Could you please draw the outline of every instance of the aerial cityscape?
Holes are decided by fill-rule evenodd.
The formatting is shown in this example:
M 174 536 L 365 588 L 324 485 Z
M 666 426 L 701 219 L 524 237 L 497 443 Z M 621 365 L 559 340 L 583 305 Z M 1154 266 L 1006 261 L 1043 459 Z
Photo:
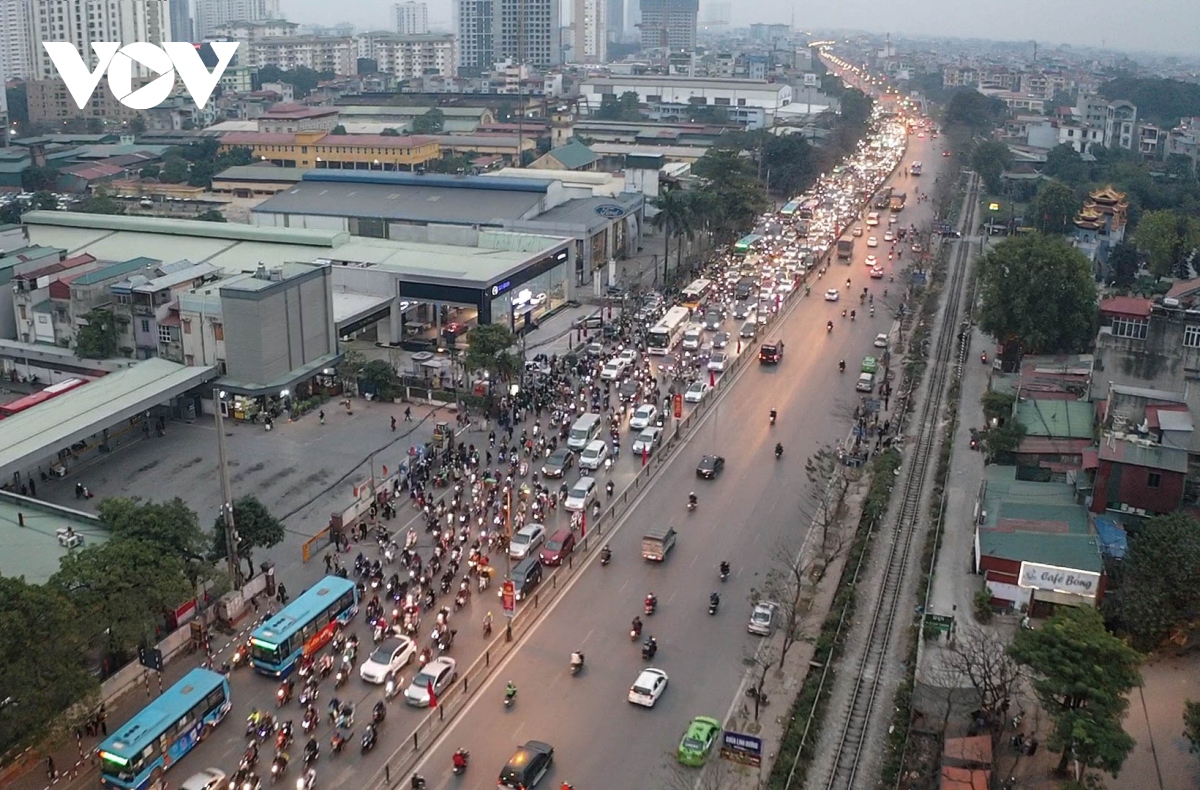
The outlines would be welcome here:
M 0 445 L 0 787 L 21 790 L 425 789 L 870 790 L 1181 790 L 1200 787 L 1200 651 L 1200 392 L 1200 4 L 1094 2 L 1083 10 L 1018 0 L 988 11 L 935 0 L 802 6 L 680 0 L 440 0 L 329 6 L 303 0 L 0 0 L 0 285 Z

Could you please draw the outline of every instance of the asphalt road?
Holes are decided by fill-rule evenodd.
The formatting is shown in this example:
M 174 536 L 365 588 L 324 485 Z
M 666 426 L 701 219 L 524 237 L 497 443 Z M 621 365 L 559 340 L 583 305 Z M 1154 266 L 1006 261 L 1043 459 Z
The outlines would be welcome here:
M 615 557 L 610 567 L 591 567 L 556 601 L 545 618 L 417 768 L 433 788 L 490 788 L 515 746 L 529 739 L 545 740 L 556 748 L 556 765 L 542 785 L 551 789 L 568 780 L 577 788 L 672 786 L 664 772 L 691 717 L 703 714 L 723 720 L 742 700 L 741 685 L 759 639 L 746 632 L 751 588 L 762 585 L 776 555 L 798 551 L 807 529 L 799 511 L 806 490 L 803 462 L 815 449 L 843 438 L 848 426 L 835 416 L 839 402 L 857 403 L 853 387 L 858 360 L 874 352 L 872 340 L 892 324 L 885 311 L 850 322 L 839 315 L 850 302 L 828 303 L 820 298 L 816 279 L 812 291 L 782 324 L 772 326 L 765 336 L 784 338 L 787 353 L 777 368 L 750 366 L 634 507 L 618 533 L 609 540 Z M 628 704 L 625 694 L 641 669 L 649 665 L 628 637 L 631 618 L 640 613 L 648 590 L 659 596 L 659 612 L 645 620 L 645 632 L 657 637 L 660 649 L 653 665 L 671 676 L 667 691 L 652 711 Z M 870 286 L 878 297 L 885 285 L 868 278 L 865 243 L 858 243 L 853 263 L 833 263 L 824 278 L 843 288 L 850 276 L 852 294 Z M 665 523 L 678 529 L 677 547 L 662 566 L 639 559 L 643 528 Z M 899 175 L 893 183 L 911 195 L 914 183 L 931 186 L 942 160 L 927 140 L 913 138 L 905 162 L 924 158 L 928 173 L 919 180 Z M 694 466 L 704 452 L 720 452 L 727 460 L 725 472 L 713 482 L 696 479 Z M 451 754 L 459 746 L 472 752 L 472 763 L 465 777 L 450 776 Z M 931 206 L 911 202 L 901 215 L 903 225 L 929 223 Z M 502 707 L 503 685 L 510 679 L 519 687 L 518 701 L 510 710 Z M 584 651 L 588 666 L 572 678 L 567 665 L 572 650 Z M 707 595 L 716 588 L 723 597 L 718 615 L 707 615 Z M 722 586 L 716 568 L 722 559 L 730 560 L 734 575 Z M 700 508 L 689 514 L 684 506 L 688 491 L 699 495 Z M 777 463 L 772 452 L 777 440 L 785 446 L 785 457 Z M 770 427 L 767 414 L 772 406 L 780 412 L 777 426 Z M 847 373 L 838 374 L 837 359 L 847 359 Z M 833 334 L 826 334 L 826 320 L 835 322 Z

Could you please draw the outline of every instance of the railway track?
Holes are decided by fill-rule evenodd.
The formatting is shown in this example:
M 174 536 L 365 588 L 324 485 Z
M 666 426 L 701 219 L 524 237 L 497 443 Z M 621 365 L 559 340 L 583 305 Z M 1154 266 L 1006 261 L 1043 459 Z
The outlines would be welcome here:
M 897 623 L 904 626 L 909 608 L 902 604 L 913 547 L 921 542 L 915 539 L 924 532 L 921 521 L 921 501 L 929 468 L 937 456 L 938 415 L 945 399 L 946 385 L 953 368 L 954 351 L 958 343 L 958 326 L 970 244 L 964 240 L 958 246 L 949 275 L 946 306 L 930 368 L 930 385 L 918 417 L 917 435 L 903 473 L 900 507 L 893 522 L 874 536 L 889 544 L 880 591 L 871 610 L 863 613 L 870 617 L 865 646 L 860 655 L 848 658 L 849 669 L 844 664 L 840 676 L 853 684 L 849 704 L 831 717 L 830 723 L 838 732 L 828 777 L 811 786 L 828 790 L 848 790 L 874 781 L 859 773 L 872 717 L 881 696 L 885 663 Z M 963 228 L 969 230 L 974 222 L 978 193 L 978 179 L 971 176 Z

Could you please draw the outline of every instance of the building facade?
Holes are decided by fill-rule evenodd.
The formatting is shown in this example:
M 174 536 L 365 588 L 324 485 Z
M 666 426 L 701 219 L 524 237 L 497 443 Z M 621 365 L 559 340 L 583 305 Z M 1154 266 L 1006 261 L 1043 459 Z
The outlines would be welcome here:
M 606 0 L 606 36 L 609 43 L 623 42 L 625 37 L 625 0 Z
M 492 0 L 493 59 L 497 61 L 505 59 L 537 68 L 544 68 L 558 65 L 562 62 L 560 24 L 560 3 L 556 0 Z
M 195 0 L 195 17 L 196 37 L 202 40 L 216 35 L 217 27 L 233 22 L 253 22 L 271 19 L 277 19 L 281 17 L 278 0 Z
M 274 66 L 286 71 L 301 67 L 320 71 L 330 71 L 339 76 L 354 75 L 357 70 L 357 48 L 353 38 L 333 36 L 281 36 L 261 38 L 249 43 L 243 64 L 259 68 Z
M 680 114 L 697 106 L 711 106 L 724 108 L 733 118 L 739 110 L 762 110 L 768 124 L 772 123 L 777 112 L 792 103 L 792 90 L 791 85 L 757 80 L 727 80 L 682 78 L 673 76 L 614 76 L 586 78 L 580 85 L 580 95 L 590 113 L 597 111 L 606 95 L 619 96 L 627 92 L 637 92 L 640 102 L 651 107 L 652 112 L 664 117 Z
M 409 36 L 416 35 L 424 35 L 428 33 L 428 7 L 426 3 L 411 1 L 392 5 L 393 19 L 393 28 L 396 33 Z
M 370 135 L 334 135 L 321 131 L 310 131 L 291 134 L 278 134 L 254 132 L 235 132 L 221 136 L 221 151 L 227 151 L 237 147 L 249 147 L 256 159 L 272 163 L 280 167 L 312 169 L 403 171 L 411 171 L 440 157 L 440 148 L 436 139 L 431 137 Z
M 118 0 L 105 4 L 96 3 L 85 0 L 37 0 L 31 5 L 32 25 L 32 42 L 39 44 L 33 52 L 34 62 L 33 77 L 40 80 L 60 80 L 59 73 L 40 42 L 66 42 L 72 44 L 80 53 L 91 53 L 92 42 L 130 42 L 141 41 L 158 44 L 171 39 L 170 6 L 167 2 L 146 3 L 141 0 Z M 150 76 L 143 67 L 136 66 L 135 76 Z
M 696 48 L 696 39 L 698 8 L 698 0 L 640 0 L 640 35 L 643 50 L 654 49 L 684 50 L 691 51 Z
M 1109 103 L 1106 109 L 1104 128 L 1104 144 L 1106 148 L 1120 147 L 1129 150 L 1136 150 L 1138 139 L 1136 134 L 1137 118 L 1137 108 L 1131 102 L 1120 100 Z
M 379 71 L 392 75 L 399 79 L 413 79 L 427 75 L 454 76 L 456 60 L 456 38 L 453 34 L 397 35 L 371 36 L 368 45 L 369 57 L 375 60 Z
M 494 61 L 493 18 L 493 0 L 455 0 L 453 7 L 453 28 L 457 39 L 456 54 L 457 76 L 478 76 L 491 68 Z
M 190 4 L 190 0 L 169 0 L 170 10 L 170 22 L 171 40 L 181 42 L 193 42 L 197 40 L 194 34 L 193 23 Z
M 0 0 L 0 76 L 6 79 L 25 79 L 32 75 L 34 55 L 32 25 L 32 4 L 27 0 Z
M 572 25 L 573 33 L 573 60 L 578 63 L 601 64 L 607 62 L 608 26 L 607 14 L 610 0 L 574 0 Z

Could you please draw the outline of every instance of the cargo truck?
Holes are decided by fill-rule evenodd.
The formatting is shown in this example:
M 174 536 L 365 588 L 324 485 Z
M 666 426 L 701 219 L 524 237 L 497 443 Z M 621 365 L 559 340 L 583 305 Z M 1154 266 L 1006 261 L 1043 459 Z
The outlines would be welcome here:
M 890 211 L 895 212 L 900 212 L 904 207 L 906 199 L 906 193 L 899 193 L 893 192 L 890 197 L 889 202 Z
M 676 542 L 676 531 L 671 527 L 665 526 L 663 527 L 652 527 L 644 534 L 642 544 L 642 554 L 644 559 L 659 562 L 663 561 Z
M 854 242 L 852 238 L 846 239 L 839 239 L 837 243 L 837 258 L 840 260 L 852 258 L 854 247 Z

